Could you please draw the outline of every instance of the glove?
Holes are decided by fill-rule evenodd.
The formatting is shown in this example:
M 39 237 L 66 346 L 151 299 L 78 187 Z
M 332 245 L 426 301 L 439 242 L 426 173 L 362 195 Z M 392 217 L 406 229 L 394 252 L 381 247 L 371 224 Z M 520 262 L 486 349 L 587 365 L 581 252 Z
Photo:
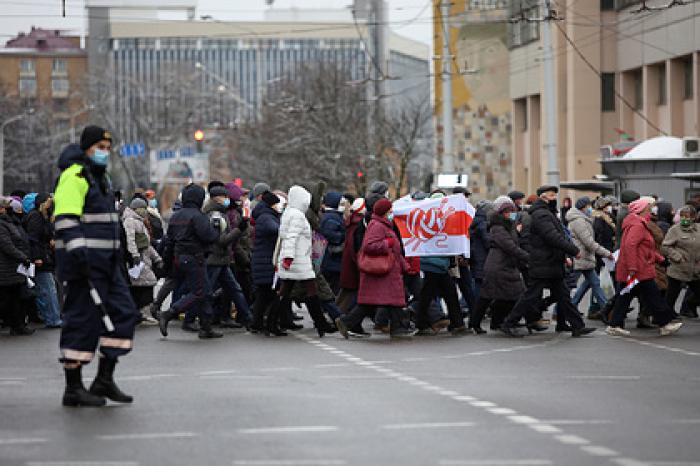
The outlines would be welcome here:
M 285 270 L 289 270 L 292 265 L 294 259 L 292 258 L 284 258 L 282 262 L 282 265 Z
M 31 265 L 31 260 L 29 258 L 25 258 L 22 262 L 22 266 L 23 265 L 27 268 L 29 268 Z
M 245 232 L 248 229 L 249 225 L 249 220 L 246 218 L 241 218 L 240 222 L 238 226 L 238 227 L 241 232 Z
M 395 241 L 393 237 L 390 237 L 386 238 L 388 248 L 392 249 L 394 247 L 395 243 Z

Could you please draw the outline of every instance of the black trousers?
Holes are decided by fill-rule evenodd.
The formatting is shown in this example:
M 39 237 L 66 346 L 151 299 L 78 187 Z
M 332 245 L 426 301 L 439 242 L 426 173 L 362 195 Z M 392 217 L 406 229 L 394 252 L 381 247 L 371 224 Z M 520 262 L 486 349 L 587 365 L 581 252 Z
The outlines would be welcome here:
M 524 316 L 527 323 L 531 323 L 539 319 L 540 314 L 532 311 L 535 309 L 542 298 L 542 293 L 545 288 L 550 290 L 551 298 L 558 303 L 557 322 L 559 326 L 567 322 L 575 329 L 586 327 L 578 311 L 571 301 L 570 291 L 566 285 L 563 278 L 557 279 L 539 279 L 531 278 L 528 287 L 504 321 L 504 325 L 509 326 L 515 326 Z
M 476 303 L 474 311 L 470 316 L 469 325 L 470 328 L 480 328 L 483 319 L 489 307 L 492 309 L 490 328 L 494 330 L 498 329 L 508 314 L 514 307 L 515 301 L 507 300 L 492 300 L 487 298 L 479 297 Z
M 258 329 L 262 329 L 263 327 L 265 317 L 268 311 L 278 306 L 278 296 L 271 283 L 270 284 L 258 285 L 255 294 L 255 300 L 253 306 L 253 318 L 252 327 Z M 275 329 L 279 327 L 279 316 L 274 313 L 271 320 L 268 314 L 268 328 L 272 328 Z
M 321 308 L 321 304 L 318 295 L 316 279 L 310 279 L 308 280 L 283 280 L 279 292 L 280 299 L 276 308 L 270 313 L 274 313 L 273 318 L 278 319 L 282 318 L 283 322 L 287 320 L 282 313 L 290 314 L 292 300 L 291 296 L 296 283 L 300 283 L 306 288 L 306 297 L 304 301 L 316 328 L 325 328 L 327 324 Z M 269 322 L 267 327 L 271 329 Z
M 428 310 L 431 303 L 436 297 L 441 296 L 445 301 L 447 305 L 451 328 L 458 328 L 464 326 L 464 321 L 461 314 L 455 283 L 452 278 L 446 273 L 442 274 L 429 272 L 424 272 L 423 286 L 421 292 L 416 317 L 416 327 L 419 329 L 424 329 L 428 327 L 433 323 L 429 317 Z
M 684 282 L 675 279 L 671 277 L 668 277 L 668 288 L 666 292 L 666 301 L 669 307 L 673 311 L 675 311 L 675 305 L 678 297 L 681 291 Z M 689 292 L 692 292 L 695 297 L 700 297 L 700 279 L 695 281 L 687 282 Z
M 659 326 L 664 326 L 673 320 L 674 315 L 667 303 L 663 298 L 653 278 L 648 280 L 641 281 L 633 288 L 641 304 L 651 311 L 654 318 L 654 323 Z M 611 322 L 611 326 L 618 327 L 624 327 L 624 322 L 630 303 L 635 296 L 634 293 L 616 294 L 616 301 Z
M 27 309 L 30 303 L 26 299 L 22 299 L 19 289 L 26 285 L 15 285 L 13 286 L 6 286 L 0 287 L 0 311 L 6 325 L 12 328 L 20 328 L 26 326 L 27 316 Z

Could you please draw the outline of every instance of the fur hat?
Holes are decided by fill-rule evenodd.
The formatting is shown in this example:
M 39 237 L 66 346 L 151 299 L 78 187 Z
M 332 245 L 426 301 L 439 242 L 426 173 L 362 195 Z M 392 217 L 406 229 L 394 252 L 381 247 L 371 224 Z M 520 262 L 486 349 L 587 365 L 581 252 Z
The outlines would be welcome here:
M 392 207 L 391 201 L 386 198 L 382 198 L 375 203 L 373 209 L 373 213 L 380 216 L 384 216 Z

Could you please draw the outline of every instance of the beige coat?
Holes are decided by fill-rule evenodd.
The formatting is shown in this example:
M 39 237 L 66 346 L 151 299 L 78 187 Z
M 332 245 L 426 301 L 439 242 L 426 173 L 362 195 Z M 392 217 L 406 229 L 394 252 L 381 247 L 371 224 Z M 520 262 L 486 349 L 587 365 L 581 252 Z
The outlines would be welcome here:
M 695 223 L 688 227 L 683 227 L 678 224 L 670 228 L 662 244 L 662 253 L 669 258 L 670 264 L 667 270 L 667 275 L 679 281 L 687 282 L 700 280 L 700 225 Z

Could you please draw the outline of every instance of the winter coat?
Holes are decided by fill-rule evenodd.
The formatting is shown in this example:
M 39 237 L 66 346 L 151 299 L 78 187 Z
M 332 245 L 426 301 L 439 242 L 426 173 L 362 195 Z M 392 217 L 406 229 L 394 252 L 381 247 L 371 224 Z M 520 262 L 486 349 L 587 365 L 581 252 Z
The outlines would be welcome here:
M 484 267 L 489 252 L 490 242 L 487 214 L 487 210 L 482 207 L 477 210 L 473 222 L 470 227 L 470 267 L 472 275 L 475 280 L 480 280 L 484 278 Z
M 668 279 L 666 270 L 665 261 L 660 261 L 655 263 L 655 271 L 656 273 L 655 280 L 657 287 L 661 290 L 666 290 L 668 287 Z M 656 222 L 652 221 L 647 224 L 654 238 L 656 251 L 660 255 L 662 255 L 662 244 L 665 234 L 662 229 L 658 226 Z
M 0 215 L 0 286 L 12 286 L 26 284 L 26 277 L 17 273 L 17 269 L 20 264 L 29 258 L 30 254 L 30 249 L 29 240 L 18 221 L 6 214 Z
M 529 254 L 518 246 L 518 237 L 513 222 L 496 213 L 491 216 L 489 232 L 490 242 L 490 247 L 484 267 L 484 279 L 479 296 L 488 299 L 497 300 L 516 301 L 524 291 L 525 287 L 521 276 L 520 269 L 526 267 L 529 259 Z
M 281 280 L 307 280 L 316 278 L 311 258 L 312 248 L 312 229 L 305 215 L 311 202 L 311 194 L 305 189 L 299 186 L 293 186 L 289 191 L 288 205 L 281 218 L 279 231 L 280 241 L 280 248 L 278 260 L 278 269 Z M 285 258 L 294 259 L 290 269 L 283 268 L 282 263 Z
M 147 207 L 148 217 L 148 221 L 150 225 L 150 230 L 152 238 L 152 242 L 154 246 L 158 244 L 162 239 L 164 235 L 163 220 L 157 208 Z
M 420 271 L 438 274 L 448 274 L 450 267 L 450 257 L 442 256 L 425 256 L 421 257 L 420 264 Z
M 362 249 L 366 254 L 375 256 L 393 254 L 394 258 L 393 267 L 389 273 L 381 276 L 368 274 L 360 272 L 360 285 L 358 291 L 358 304 L 366 305 L 379 306 L 404 307 L 406 303 L 403 279 L 403 273 L 407 270 L 408 266 L 401 252 L 400 241 L 393 230 L 392 223 L 385 218 L 373 215 L 365 233 L 362 245 Z M 393 238 L 393 246 L 389 248 L 387 238 Z
M 215 218 L 218 218 L 221 226 L 219 230 L 220 232 L 219 238 L 212 244 L 207 257 L 207 265 L 212 266 L 230 266 L 232 257 L 232 244 L 240 237 L 241 233 L 238 228 L 233 228 L 228 224 L 227 208 L 211 199 L 209 199 L 203 208 L 203 212 L 207 215 L 212 226 Z
M 578 254 L 579 250 L 572 242 L 568 240 L 562 224 L 550 210 L 548 203 L 541 199 L 534 202 L 529 211 L 531 218 L 531 224 L 529 230 L 529 277 L 535 279 L 564 279 L 564 264 L 567 255 L 574 256 Z
M 621 247 L 621 240 L 623 232 L 623 225 L 624 221 L 629 214 L 628 206 L 624 205 L 621 205 L 618 211 L 615 219 L 616 229 L 616 245 L 618 249 Z
M 529 209 L 521 211 L 519 217 L 519 222 L 522 226 L 519 235 L 519 247 L 529 253 L 530 251 L 529 236 L 530 238 L 530 229 L 532 222 L 532 220 Z
M 595 268 L 596 264 L 596 256 L 608 257 L 612 253 L 596 242 L 592 218 L 588 217 L 585 213 L 574 207 L 567 212 L 568 227 L 571 233 L 574 245 L 580 250 L 581 255 L 581 259 L 574 259 L 574 270 L 591 270 Z
M 273 282 L 275 270 L 273 262 L 273 257 L 278 237 L 280 224 L 280 214 L 263 202 L 259 202 L 252 211 L 252 218 L 255 224 L 255 232 L 251 263 L 253 283 L 259 286 L 270 286 Z
M 655 264 L 664 260 L 663 256 L 657 253 L 655 241 L 652 233 L 648 226 L 648 222 L 635 214 L 628 214 L 625 219 L 622 226 L 623 232 L 619 256 L 616 267 L 616 280 L 619 282 L 626 282 L 629 276 L 633 275 L 640 281 L 655 279 L 656 275 Z
M 172 215 L 168 227 L 167 234 L 173 242 L 175 256 L 185 255 L 200 256 L 205 256 L 211 246 L 218 238 L 220 232 L 212 227 L 207 216 L 201 210 L 205 195 L 204 189 L 197 185 L 189 185 L 182 191 L 182 207 Z
M 342 260 L 344 249 L 346 232 L 344 223 L 343 214 L 337 210 L 327 210 L 322 217 L 320 224 L 320 232 L 328 242 L 321 266 L 321 272 L 340 273 L 342 268 Z
M 163 266 L 163 261 L 151 244 L 150 236 L 143 219 L 133 210 L 127 207 L 124 211 L 123 216 L 123 222 L 124 230 L 126 234 L 127 248 L 129 255 L 135 260 L 132 262 L 136 263 L 140 260 L 144 265 L 140 275 L 136 278 L 129 276 L 132 286 L 141 287 L 148 287 L 155 286 L 158 280 L 155 274 L 155 268 Z M 145 247 L 140 244 L 142 241 L 145 245 Z
M 359 270 L 357 264 L 357 252 L 355 242 L 355 234 L 359 226 L 363 220 L 363 214 L 353 213 L 346 223 L 346 239 L 344 246 L 341 263 L 340 285 L 342 289 L 353 290 L 357 290 L 359 286 Z
M 594 210 L 593 215 L 593 225 L 595 241 L 600 245 L 610 251 L 615 250 L 615 236 L 616 228 L 614 222 L 607 213 L 599 210 Z
M 53 229 L 50 221 L 37 209 L 33 209 L 25 219 L 26 225 L 26 230 L 30 243 L 30 259 L 34 262 L 40 259 L 43 263 L 42 266 L 37 268 L 37 272 L 53 272 L 55 264 L 54 252 L 49 242 L 53 239 Z
M 667 270 L 668 276 L 680 281 L 687 282 L 700 280 L 700 224 L 695 223 L 688 227 L 684 227 L 678 224 L 670 228 L 662 244 L 662 253 L 669 258 L 670 264 Z
M 663 232 L 665 236 L 673 224 L 673 208 L 671 203 L 662 201 L 657 203 L 657 220 L 656 222 Z

